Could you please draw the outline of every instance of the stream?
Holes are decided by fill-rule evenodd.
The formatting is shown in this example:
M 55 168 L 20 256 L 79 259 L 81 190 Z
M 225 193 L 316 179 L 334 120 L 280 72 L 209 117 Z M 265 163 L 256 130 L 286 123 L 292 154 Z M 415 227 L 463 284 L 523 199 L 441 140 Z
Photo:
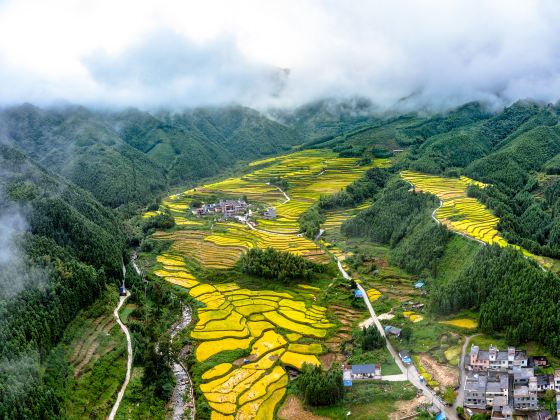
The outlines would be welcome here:
M 172 416 L 173 420 L 182 420 L 186 409 L 190 409 L 188 418 L 194 420 L 195 416 L 195 410 L 193 386 L 190 376 L 182 363 L 177 361 L 173 363 L 172 369 L 176 378 L 176 385 L 171 398 L 171 401 L 174 408 Z M 192 320 L 192 309 L 188 304 L 183 308 L 181 321 L 173 327 L 170 332 L 171 340 L 180 332 L 190 324 Z M 185 392 L 189 393 L 187 401 L 185 401 Z

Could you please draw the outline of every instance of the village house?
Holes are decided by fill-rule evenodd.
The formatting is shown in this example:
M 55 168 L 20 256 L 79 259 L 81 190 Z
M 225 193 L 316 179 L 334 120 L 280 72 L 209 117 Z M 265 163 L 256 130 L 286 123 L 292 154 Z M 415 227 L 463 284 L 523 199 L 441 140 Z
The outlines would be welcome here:
M 276 208 L 274 207 L 269 207 L 271 208 L 267 208 L 263 213 L 263 217 L 266 219 L 273 219 L 277 217 L 276 210 Z
M 493 399 L 492 407 L 491 420 L 511 420 L 513 417 L 513 411 L 512 407 L 508 404 L 507 397 L 499 396 Z
M 525 352 L 515 349 L 515 347 L 510 347 L 506 350 L 500 351 L 496 346 L 490 346 L 489 351 L 480 350 L 478 346 L 473 345 L 467 358 L 466 363 L 468 368 L 475 371 L 481 371 L 494 370 L 507 371 L 511 370 L 515 367 L 527 367 L 528 363 L 528 359 Z
M 534 356 L 530 358 L 530 359 L 535 367 L 547 367 L 548 365 L 548 358 L 544 356 Z
M 555 369 L 554 376 L 554 389 L 558 392 L 560 392 L 560 369 Z
M 192 213 L 197 216 L 201 216 L 211 214 L 223 214 L 226 219 L 235 215 L 241 215 L 245 213 L 248 208 L 248 204 L 243 200 L 222 200 L 219 203 L 205 204 L 202 207 L 192 210 Z
M 548 390 L 555 390 L 554 381 L 554 375 L 541 374 L 536 376 L 537 380 L 537 390 L 539 393 L 543 393 L 547 391 Z
M 486 390 L 487 376 L 476 373 L 468 373 L 465 380 L 464 391 L 464 406 L 469 408 L 486 409 Z
M 528 386 L 518 386 L 514 387 L 513 394 L 513 408 L 517 410 L 536 410 L 538 407 L 537 389 L 537 385 L 536 378 L 532 378 L 535 379 L 530 381 Z
M 352 386 L 352 382 L 355 380 L 366 380 L 381 379 L 381 364 L 366 364 L 362 365 L 343 365 L 343 378 L 344 386 Z
M 509 404 L 509 394 L 510 386 L 508 374 L 501 372 L 489 372 L 488 374 L 471 372 L 467 374 L 464 390 L 464 406 L 470 408 L 485 409 L 488 407 L 494 407 L 494 402 L 497 400 L 500 405 Z

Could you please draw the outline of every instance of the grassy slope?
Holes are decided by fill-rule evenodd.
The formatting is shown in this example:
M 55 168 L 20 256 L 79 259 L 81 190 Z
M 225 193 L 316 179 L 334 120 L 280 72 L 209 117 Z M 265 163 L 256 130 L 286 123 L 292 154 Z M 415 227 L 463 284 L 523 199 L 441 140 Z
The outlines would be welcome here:
M 88 417 L 101 419 L 106 417 L 109 413 L 125 376 L 126 362 L 126 340 L 120 328 L 113 318 L 113 310 L 117 300 L 117 293 L 113 290 L 89 309 L 79 314 L 77 318 L 68 326 L 63 343 L 66 357 L 72 368 L 67 384 L 66 415 L 70 418 Z M 81 367 L 79 376 L 73 377 L 76 371 Z M 89 357 L 89 362 L 82 366 L 81 362 L 86 361 Z M 78 352 L 80 356 L 76 357 Z

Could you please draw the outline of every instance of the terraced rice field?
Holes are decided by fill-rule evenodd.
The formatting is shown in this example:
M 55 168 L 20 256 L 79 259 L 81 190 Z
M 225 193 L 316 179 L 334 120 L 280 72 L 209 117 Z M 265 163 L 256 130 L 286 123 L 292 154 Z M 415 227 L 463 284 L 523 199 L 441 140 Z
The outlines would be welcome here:
M 199 342 L 194 353 L 198 362 L 209 362 L 215 356 L 230 350 L 244 350 L 247 355 L 243 363 L 237 363 L 233 360 L 216 364 L 203 373 L 200 389 L 212 410 L 212 419 L 272 419 L 276 407 L 285 395 L 288 377 L 285 367 L 290 366 L 300 370 L 304 363 L 320 365 L 318 355 L 324 352 L 322 344 L 313 340 L 324 339 L 335 326 L 326 317 L 326 308 L 312 304 L 310 298 L 317 288 L 306 285 L 299 285 L 294 292 L 284 292 L 242 289 L 237 284 L 231 283 L 213 285 L 200 283 L 186 268 L 185 260 L 178 254 L 166 253 L 156 257 L 162 267 L 153 272 L 171 283 L 188 288 L 190 295 L 205 306 L 198 310 L 198 321 L 190 335 Z M 297 343 L 301 338 L 306 338 L 306 343 Z
M 499 218 L 493 215 L 484 205 L 474 198 L 467 197 L 466 189 L 469 185 L 474 184 L 483 188 L 487 185 L 466 177 L 456 178 L 447 178 L 410 171 L 402 171 L 401 176 L 413 185 L 416 190 L 434 194 L 442 201 L 442 205 L 435 213 L 436 218 L 451 229 L 463 233 L 488 244 L 496 243 L 501 246 L 507 246 L 507 241 L 500 236 L 496 228 L 499 222 Z
M 435 213 L 435 218 L 452 230 L 486 244 L 496 244 L 502 247 L 511 246 L 521 252 L 527 257 L 534 259 L 543 267 L 549 268 L 555 263 L 552 259 L 533 254 L 517 245 L 510 244 L 501 236 L 496 228 L 499 222 L 499 218 L 493 215 L 484 205 L 474 198 L 467 197 L 467 187 L 473 184 L 483 188 L 488 185 L 463 176 L 459 178 L 448 178 L 410 171 L 403 171 L 400 176 L 413 185 L 415 190 L 430 193 L 437 196 L 442 202 L 441 206 Z
M 263 248 L 270 247 L 300 255 L 317 262 L 326 262 L 328 257 L 314 242 L 298 235 L 299 229 L 298 219 L 323 194 L 330 194 L 338 191 L 360 177 L 367 170 L 369 166 L 357 166 L 357 158 L 339 158 L 334 152 L 322 150 L 309 150 L 255 162 L 248 166 L 257 168 L 252 172 L 243 176 L 201 186 L 169 197 L 161 204 L 174 215 L 177 226 L 183 229 L 168 233 L 157 232 L 156 238 L 173 240 L 173 251 L 193 259 L 206 268 L 224 269 L 232 267 L 242 252 L 254 247 Z M 190 204 L 193 200 L 210 201 L 217 195 L 238 198 L 245 195 L 251 203 L 259 203 L 276 208 L 277 217 L 272 220 L 256 218 L 257 228 L 253 229 L 239 223 L 227 222 L 214 223 L 211 229 L 202 221 L 193 219 L 190 213 Z M 289 202 L 278 188 L 267 184 L 271 178 L 279 177 L 287 181 L 290 187 L 288 192 L 290 199 Z M 349 217 L 351 214 L 340 214 L 337 223 L 341 224 L 344 217 Z M 374 164 L 383 166 L 387 163 L 377 159 Z M 152 212 L 145 217 L 154 216 L 156 212 Z
M 271 419 L 279 402 L 284 398 L 288 381 L 287 366 L 300 370 L 305 363 L 320 365 L 319 356 L 328 351 L 339 351 L 341 342 L 350 339 L 352 323 L 362 315 L 350 309 L 339 307 L 331 314 L 342 324 L 337 326 L 328 320 L 326 308 L 314 304 L 317 287 L 301 284 L 287 291 L 248 290 L 234 283 L 220 284 L 203 284 L 190 272 L 188 267 L 230 269 L 247 249 L 272 247 L 320 262 L 327 262 L 328 256 L 318 245 L 299 234 L 298 218 L 324 194 L 335 193 L 362 176 L 369 166 L 358 166 L 356 158 L 339 158 L 331 151 L 311 150 L 255 162 L 248 166 L 255 169 L 247 175 L 201 186 L 169 197 L 163 201 L 161 210 L 169 210 L 175 217 L 176 229 L 166 232 L 155 232 L 153 238 L 172 241 L 171 249 L 157 257 L 158 266 L 153 273 L 169 282 L 188 289 L 191 296 L 204 305 L 198 311 L 198 320 L 190 335 L 198 343 L 194 351 L 197 361 L 209 367 L 202 375 L 200 389 L 212 411 L 212 419 Z M 256 219 L 257 226 L 252 228 L 237 222 L 215 221 L 212 217 L 193 218 L 190 207 L 191 201 L 213 202 L 216 196 L 236 198 L 246 196 L 249 202 L 276 207 L 277 218 L 273 220 Z M 288 181 L 290 201 L 275 187 L 267 184 L 272 177 Z M 350 214 L 340 213 L 336 222 L 338 226 Z M 239 356 L 239 351 L 246 355 L 241 360 L 227 360 Z

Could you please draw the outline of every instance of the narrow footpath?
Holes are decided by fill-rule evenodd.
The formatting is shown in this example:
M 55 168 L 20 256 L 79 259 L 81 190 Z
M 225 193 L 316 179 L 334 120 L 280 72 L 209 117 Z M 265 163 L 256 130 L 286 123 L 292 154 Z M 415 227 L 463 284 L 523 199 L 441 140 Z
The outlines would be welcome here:
M 120 296 L 119 302 L 117 306 L 114 311 L 114 315 L 118 324 L 119 324 L 126 337 L 127 341 L 127 354 L 128 352 L 127 366 L 125 380 L 118 394 L 117 398 L 109 415 L 107 420 L 113 420 L 118 410 L 123 397 L 129 382 L 131 374 L 132 364 L 132 347 L 130 334 L 128 329 L 122 322 L 119 315 L 119 311 L 122 306 L 126 300 L 130 296 L 127 292 L 126 296 Z
M 383 327 L 375 313 L 365 289 L 360 284 L 356 284 L 358 288 L 362 293 L 364 301 L 371 315 L 371 320 L 378 330 L 381 336 L 385 338 L 387 348 L 402 374 L 390 379 L 402 378 L 408 381 L 418 389 L 422 391 L 423 395 L 439 409 L 445 413 L 448 419 L 459 420 L 456 412 L 450 407 L 446 406 L 442 400 L 436 395 L 434 391 L 428 388 L 424 382 L 421 382 L 419 373 L 414 365 L 405 366 L 401 360 L 393 346 L 387 338 Z M 346 280 L 351 280 L 351 277 L 342 266 L 341 262 L 335 257 L 339 271 Z

